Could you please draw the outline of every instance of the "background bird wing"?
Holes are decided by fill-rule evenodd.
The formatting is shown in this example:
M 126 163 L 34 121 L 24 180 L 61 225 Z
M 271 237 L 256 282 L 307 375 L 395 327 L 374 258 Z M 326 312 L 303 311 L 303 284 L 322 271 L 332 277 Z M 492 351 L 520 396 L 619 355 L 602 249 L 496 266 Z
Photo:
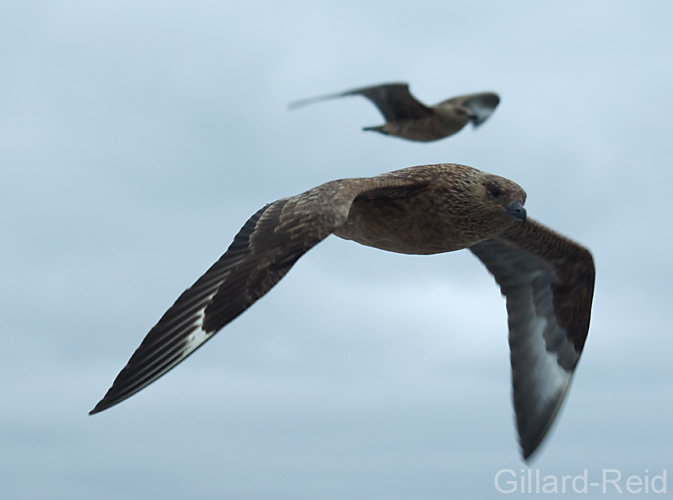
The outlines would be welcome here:
M 393 83 L 360 88 L 340 93 L 317 97 L 294 102 L 289 105 L 291 109 L 310 104 L 317 101 L 339 97 L 354 95 L 361 95 L 369 99 L 376 105 L 387 121 L 393 121 L 420 118 L 434 114 L 432 110 L 417 100 L 412 96 L 407 83 Z
M 514 225 L 503 237 L 487 240 L 469 248 L 483 262 L 495 278 L 506 298 L 511 356 L 514 407 L 523 455 L 526 459 L 534 452 L 550 428 L 569 388 L 573 373 L 582 351 L 588 333 L 594 285 L 595 271 L 592 257 L 588 250 L 529 219 L 526 223 Z
M 499 104 L 500 100 L 499 96 L 494 93 L 479 93 L 455 97 L 443 102 L 442 104 L 446 103 L 464 107 L 468 110 L 470 116 L 470 120 L 475 127 L 480 125 L 489 118 Z
M 432 109 L 424 105 L 412 96 L 407 83 L 394 83 L 362 88 L 350 91 L 342 95 L 361 95 L 367 97 L 376 105 L 387 121 L 395 121 L 422 118 L 433 114 Z

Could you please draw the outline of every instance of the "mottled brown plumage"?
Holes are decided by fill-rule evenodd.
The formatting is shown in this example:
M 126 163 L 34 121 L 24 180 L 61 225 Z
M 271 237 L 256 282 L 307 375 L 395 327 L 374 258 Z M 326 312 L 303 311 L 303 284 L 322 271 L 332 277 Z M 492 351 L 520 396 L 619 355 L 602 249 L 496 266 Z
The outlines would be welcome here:
M 382 126 L 364 127 L 364 129 L 415 141 L 428 142 L 444 138 L 459 132 L 467 123 L 472 122 L 475 127 L 483 123 L 493 112 L 499 103 L 499 96 L 494 93 L 477 93 L 452 98 L 430 107 L 423 104 L 412 96 L 407 83 L 392 83 L 356 89 L 344 92 L 297 101 L 290 104 L 290 110 L 322 100 L 353 95 L 362 95 L 374 103 L 387 121 Z
M 588 331 L 594 280 L 593 259 L 587 250 L 526 217 L 523 205 L 526 195 L 522 188 L 510 180 L 458 164 L 440 164 L 407 168 L 375 177 L 336 180 L 265 206 L 246 222 L 225 254 L 179 298 L 152 329 L 91 414 L 108 408 L 133 395 L 179 363 L 267 292 L 287 273 L 303 254 L 331 234 L 388 251 L 409 254 L 432 254 L 469 248 L 493 274 L 507 300 L 515 412 L 524 458 L 532 453 L 547 432 L 565 396 Z

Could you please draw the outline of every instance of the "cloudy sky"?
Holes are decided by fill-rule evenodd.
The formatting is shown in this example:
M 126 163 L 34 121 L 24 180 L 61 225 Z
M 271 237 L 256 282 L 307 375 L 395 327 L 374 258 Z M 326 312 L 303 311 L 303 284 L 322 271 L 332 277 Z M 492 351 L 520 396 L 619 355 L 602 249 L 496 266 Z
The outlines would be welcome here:
M 643 477 L 668 471 L 668 492 L 673 491 L 673 393 L 670 198 L 673 184 L 671 116 L 673 5 L 666 1 L 361 2 L 341 0 L 268 2 L 32 1 L 0 1 L 0 218 L 2 225 L 0 299 L 0 491 L 6 499 L 276 499 L 423 500 L 498 497 L 493 478 L 502 468 L 522 472 L 512 413 L 505 306 L 492 277 L 468 251 L 428 257 L 394 255 L 331 237 L 306 255 L 274 290 L 182 365 L 133 398 L 95 417 L 87 416 L 147 332 L 176 297 L 221 255 L 245 220 L 266 203 L 339 177 L 368 176 L 422 163 L 457 162 L 511 178 L 528 190 L 528 215 L 588 246 L 596 257 L 597 277 L 592 326 L 569 396 L 555 428 L 530 465 L 544 475 L 588 474 L 598 480 L 605 468 Z M 362 97 L 343 98 L 288 112 L 288 101 L 389 81 L 408 81 L 415 96 L 429 104 L 466 92 L 498 91 L 502 103 L 487 124 L 433 144 L 413 143 L 360 130 L 383 122 L 376 109 Z M 593 489 L 581 498 L 606 498 Z

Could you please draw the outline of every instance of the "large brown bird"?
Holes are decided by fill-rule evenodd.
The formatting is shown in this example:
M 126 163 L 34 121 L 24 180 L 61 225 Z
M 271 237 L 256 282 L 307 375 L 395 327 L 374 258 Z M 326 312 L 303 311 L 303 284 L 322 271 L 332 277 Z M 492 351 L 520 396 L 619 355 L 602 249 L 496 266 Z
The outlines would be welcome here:
M 551 425 L 565 397 L 588 332 L 594 284 L 594 266 L 591 254 L 583 247 L 529 219 L 523 206 L 526 196 L 522 188 L 510 180 L 459 164 L 439 164 L 408 168 L 369 178 L 353 178 L 328 182 L 296 196 L 281 199 L 262 208 L 246 222 L 225 254 L 173 304 L 149 333 L 91 414 L 100 412 L 133 395 L 174 367 L 271 289 L 303 254 L 331 234 L 375 248 L 406 254 L 434 254 L 468 248 L 485 264 L 500 286 L 507 303 L 515 414 L 523 453 L 526 459 L 537 447 Z
M 393 83 L 362 88 L 293 102 L 288 106 L 292 109 L 322 100 L 353 95 L 361 95 L 371 100 L 384 116 L 386 123 L 380 126 L 366 127 L 362 130 L 376 131 L 386 135 L 391 135 L 414 141 L 428 142 L 444 138 L 456 133 L 470 122 L 476 127 L 489 118 L 499 103 L 499 96 L 494 93 L 478 93 L 451 98 L 433 106 L 429 107 L 420 102 L 412 96 L 407 83 Z

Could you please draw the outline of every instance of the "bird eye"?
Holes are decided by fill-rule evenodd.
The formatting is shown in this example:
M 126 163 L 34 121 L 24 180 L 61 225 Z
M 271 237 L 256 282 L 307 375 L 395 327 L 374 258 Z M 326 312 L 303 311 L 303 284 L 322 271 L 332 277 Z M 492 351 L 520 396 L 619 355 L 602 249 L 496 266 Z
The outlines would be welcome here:
M 488 192 L 492 197 L 497 198 L 501 195 L 501 190 L 499 185 L 495 182 L 490 182 L 487 186 L 487 190 Z

